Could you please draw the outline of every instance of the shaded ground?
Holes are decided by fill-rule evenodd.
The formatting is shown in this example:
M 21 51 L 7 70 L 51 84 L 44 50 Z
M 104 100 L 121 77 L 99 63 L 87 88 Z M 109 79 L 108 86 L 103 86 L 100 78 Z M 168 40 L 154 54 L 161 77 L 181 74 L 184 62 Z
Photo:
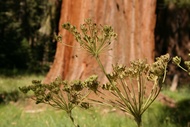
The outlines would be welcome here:
M 176 107 L 174 107 L 172 108 L 167 106 L 163 107 L 162 111 L 163 110 L 166 113 L 167 117 L 168 118 L 164 120 L 161 122 L 165 121 L 166 122 L 170 122 L 175 124 L 179 127 L 189 127 L 190 125 L 190 99 L 186 99 L 181 101 L 180 101 L 176 103 Z

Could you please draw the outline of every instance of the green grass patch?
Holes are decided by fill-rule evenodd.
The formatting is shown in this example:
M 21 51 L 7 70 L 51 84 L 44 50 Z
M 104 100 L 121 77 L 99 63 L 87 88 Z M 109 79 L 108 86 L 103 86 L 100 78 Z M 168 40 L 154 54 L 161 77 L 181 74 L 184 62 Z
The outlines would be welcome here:
M 16 75 L 8 77 L 6 76 L 0 75 L 0 92 L 5 92 L 3 91 L 9 92 L 13 91 L 18 90 L 18 87 L 29 85 L 31 85 L 31 81 L 35 79 L 39 80 L 43 80 L 44 76 L 42 75 L 30 75 L 26 74 L 28 75 Z
M 22 102 L 20 103 L 10 103 L 7 105 L 1 105 L 0 108 L 0 126 L 5 127 L 60 127 L 74 127 L 71 121 L 67 116 L 67 115 L 64 111 L 56 110 L 50 107 L 47 107 L 42 104 L 43 105 L 37 105 L 29 103 Z M 136 124 L 132 119 L 125 115 L 117 112 L 108 111 L 108 112 L 103 110 L 106 110 L 102 108 L 92 108 L 88 110 L 79 109 L 78 108 L 74 110 L 73 115 L 77 123 L 79 123 L 81 127 L 136 127 Z M 168 109 L 160 103 L 156 102 L 150 107 L 144 115 L 143 118 L 143 126 L 146 127 L 184 127 L 188 124 L 186 123 L 176 123 L 177 121 L 175 122 L 171 113 L 170 110 L 173 111 L 172 109 Z M 178 113 L 174 116 L 179 115 Z M 26 108 L 29 106 L 31 108 Z
M 49 107 L 36 109 L 37 108 L 31 109 L 25 109 L 22 104 L 17 105 L 13 104 L 7 104 L 9 105 L 0 106 L 0 117 L 1 123 L 0 121 L 0 126 L 5 127 L 74 127 L 71 121 L 67 116 L 67 114 L 63 111 L 53 109 Z M 130 119 L 127 119 L 124 115 L 120 115 L 114 112 L 110 113 L 101 112 L 101 110 L 94 109 L 88 110 L 79 109 L 75 109 L 73 113 L 74 117 L 81 127 L 125 127 L 126 125 L 130 125 L 130 127 L 135 127 L 135 123 Z
M 176 127 L 189 127 L 190 125 L 190 109 L 189 111 L 190 103 L 190 89 L 189 85 L 185 85 L 187 86 L 179 87 L 176 91 L 172 92 L 168 89 L 163 90 L 163 94 L 167 95 L 168 96 L 176 101 L 176 107 L 172 108 L 165 106 L 163 106 L 160 110 L 164 111 L 165 117 L 166 115 L 166 119 L 165 121 L 169 123 L 172 123 L 176 125 Z
M 19 87 L 25 86 L 27 85 L 31 85 L 32 80 L 36 79 L 37 80 L 43 80 L 44 76 L 43 75 L 25 74 L 21 73 L 23 74 L 18 73 L 20 74 L 9 75 L 9 76 L 4 75 L 0 75 L 0 103 L 8 103 L 10 101 L 17 101 L 19 99 L 23 98 L 23 94 L 19 91 Z
M 180 87 L 175 91 L 173 91 L 173 92 L 168 89 L 170 88 L 164 88 L 162 92 L 162 93 L 175 100 L 176 101 L 180 101 L 186 99 L 190 99 L 190 85 L 187 84 L 186 86 Z
M 36 105 L 34 101 L 28 101 L 28 99 L 22 100 L 22 99 L 17 102 L 4 104 L 0 104 L 0 127 L 74 127 L 71 121 L 67 116 L 67 114 L 63 111 L 57 110 L 43 104 Z M 176 108 L 171 108 L 161 104 L 157 101 L 153 103 L 149 109 L 147 110 L 143 116 L 143 126 L 146 127 L 187 127 L 190 122 L 190 109 L 189 111 L 190 103 L 190 87 L 183 87 L 174 92 L 169 91 L 168 89 L 164 89 L 162 93 L 163 93 L 176 100 L 177 104 Z M 100 107 L 98 108 L 92 108 L 88 110 L 84 110 L 78 108 L 74 110 L 73 115 L 77 123 L 82 127 L 136 127 L 136 124 L 133 119 L 125 115 L 120 112 L 110 110 L 105 108 Z M 11 91 L 18 91 L 18 87 L 28 85 L 30 85 L 33 79 L 41 80 L 45 77 L 42 75 L 26 75 L 22 75 L 6 76 L 0 75 L 0 89 L 1 93 L 5 91 L 8 93 L 11 93 Z

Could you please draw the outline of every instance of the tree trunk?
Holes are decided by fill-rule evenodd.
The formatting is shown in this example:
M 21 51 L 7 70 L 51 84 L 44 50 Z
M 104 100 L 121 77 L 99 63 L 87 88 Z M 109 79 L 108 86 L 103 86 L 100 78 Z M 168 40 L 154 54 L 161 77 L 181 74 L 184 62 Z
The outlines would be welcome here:
M 178 75 L 176 73 L 173 78 L 173 79 L 170 89 L 172 91 L 176 91 L 178 84 Z
M 93 74 L 99 74 L 99 81 L 105 81 L 105 77 L 103 76 L 94 59 L 80 48 L 80 47 L 73 38 L 72 34 L 65 30 L 61 27 L 63 23 L 68 22 L 75 25 L 78 29 L 80 24 L 84 23 L 84 19 L 90 18 L 98 24 L 106 25 L 111 25 L 114 29 L 118 36 L 117 42 L 111 44 L 112 50 L 105 52 L 102 56 L 103 65 L 106 66 L 106 71 L 110 72 L 112 68 L 111 64 L 116 63 L 129 64 L 129 61 L 134 60 L 140 58 L 147 58 L 148 62 L 153 62 L 154 58 L 154 32 L 156 17 L 155 13 L 156 5 L 156 0 L 117 0 L 64 0 L 62 3 L 61 13 L 59 27 L 59 33 L 63 38 L 62 43 L 57 43 L 56 55 L 52 66 L 44 81 L 45 83 L 49 82 L 53 80 L 59 76 L 64 79 L 70 80 L 77 79 L 83 79 Z M 72 46 L 74 47 L 69 47 L 64 45 L 64 43 Z

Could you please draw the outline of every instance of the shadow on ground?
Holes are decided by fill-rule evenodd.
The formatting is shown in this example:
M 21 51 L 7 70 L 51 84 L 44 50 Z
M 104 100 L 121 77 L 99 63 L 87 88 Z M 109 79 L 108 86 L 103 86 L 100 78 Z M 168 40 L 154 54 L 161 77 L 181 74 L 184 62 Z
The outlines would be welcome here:
M 190 127 L 190 99 L 187 99 L 177 102 L 176 107 L 173 108 L 169 107 L 163 107 L 163 111 L 164 111 L 167 117 L 168 118 L 164 118 L 166 119 L 162 121 L 167 122 L 173 123 L 179 127 Z
M 6 104 L 10 102 L 10 101 L 14 101 L 14 102 L 18 101 L 19 97 L 20 99 L 19 92 L 20 91 L 18 91 L 14 90 L 16 91 L 6 92 L 1 92 L 0 95 L 0 104 Z

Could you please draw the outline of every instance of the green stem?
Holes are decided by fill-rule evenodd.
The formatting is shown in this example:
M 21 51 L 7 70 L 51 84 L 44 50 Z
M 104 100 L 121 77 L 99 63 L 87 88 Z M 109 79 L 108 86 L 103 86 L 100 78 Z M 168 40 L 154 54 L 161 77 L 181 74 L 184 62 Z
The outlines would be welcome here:
M 103 65 L 102 64 L 98 56 L 95 56 L 96 60 L 98 63 L 98 64 L 102 70 L 104 74 L 105 74 L 109 81 L 111 80 L 108 78 L 110 77 L 108 77 Z M 110 83 L 111 83 L 112 82 L 110 82 Z
M 126 103 L 127 107 L 129 105 L 127 104 L 125 99 L 118 89 L 116 89 L 118 88 L 114 86 L 113 83 L 110 78 L 107 74 L 104 68 L 104 67 L 101 62 L 98 56 L 96 57 L 95 57 L 99 65 L 103 72 L 106 76 L 109 81 L 115 89 L 116 91 L 116 92 L 123 102 Z M 142 127 L 142 115 L 140 114 L 141 115 L 135 114 L 133 110 L 136 108 L 132 107 L 128 107 L 130 111 L 130 112 L 135 118 L 136 124 L 137 122 L 138 127 Z M 140 83 L 139 85 L 141 85 Z M 141 98 L 141 95 L 140 96 Z
M 69 117 L 74 125 L 76 127 L 81 127 L 77 124 L 76 124 L 72 115 L 72 112 L 70 111 L 66 113 L 70 116 Z
M 142 116 L 141 115 L 136 118 L 135 119 L 136 122 L 138 127 L 142 127 Z
M 180 67 L 183 71 L 187 72 L 189 71 L 184 68 L 179 64 L 177 64 L 179 68 Z
M 130 111 L 129 113 L 133 115 L 134 116 L 135 116 L 134 105 L 131 104 L 133 103 L 128 103 L 128 101 L 126 101 L 126 99 L 121 92 L 114 84 L 113 82 L 108 75 L 105 70 L 104 67 L 101 62 L 99 58 L 99 56 L 94 57 L 96 58 L 96 60 L 98 63 L 103 72 L 111 84 L 115 91 L 118 95 L 118 98 L 122 100 L 128 108 Z

